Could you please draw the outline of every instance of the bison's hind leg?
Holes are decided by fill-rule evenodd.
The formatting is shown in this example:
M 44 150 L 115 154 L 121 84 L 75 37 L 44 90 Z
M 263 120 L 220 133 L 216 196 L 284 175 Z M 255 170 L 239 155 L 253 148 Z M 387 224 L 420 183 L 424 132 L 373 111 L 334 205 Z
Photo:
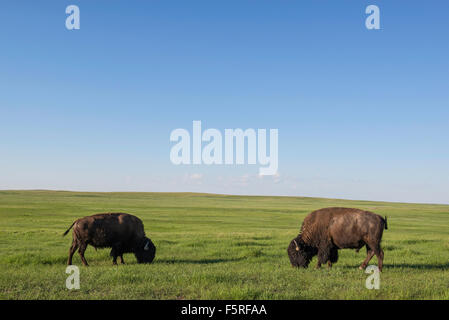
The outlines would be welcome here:
M 75 252 L 78 248 L 78 244 L 77 241 L 73 240 L 72 243 L 72 244 L 69 250 L 69 254 L 68 258 L 67 265 L 72 265 L 72 259 Z
M 87 248 L 87 244 L 85 243 L 80 243 L 79 245 L 79 249 L 78 251 L 81 259 L 84 266 L 88 266 L 88 264 L 84 256 L 84 254 Z
M 378 265 L 379 271 L 382 271 L 384 254 L 383 250 L 381 248 L 379 243 L 372 243 L 368 244 L 367 242 L 366 246 L 367 250 L 367 256 L 360 267 L 360 269 L 365 269 L 373 256 L 376 255 L 376 256 L 378 260 Z
M 384 253 L 382 249 L 381 250 L 380 245 L 376 251 L 375 249 L 375 253 L 378 259 L 378 267 L 380 272 L 382 272 L 383 264 Z
M 374 251 L 370 248 L 368 244 L 366 246 L 367 256 L 359 268 L 361 270 L 365 269 L 367 266 L 367 265 L 372 258 L 374 254 Z

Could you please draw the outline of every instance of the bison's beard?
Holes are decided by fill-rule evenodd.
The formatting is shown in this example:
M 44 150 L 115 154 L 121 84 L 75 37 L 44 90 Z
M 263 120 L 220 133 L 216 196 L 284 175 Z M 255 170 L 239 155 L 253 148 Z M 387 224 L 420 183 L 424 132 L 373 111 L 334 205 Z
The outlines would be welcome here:
M 303 241 L 297 238 L 292 240 L 287 250 L 290 261 L 293 267 L 300 267 L 307 268 L 313 256 L 316 254 L 314 248 L 309 246 L 305 245 Z
M 138 263 L 151 263 L 154 259 L 156 251 L 156 248 L 150 239 L 147 238 L 148 242 L 148 246 L 147 250 L 143 247 L 136 251 L 134 253 Z

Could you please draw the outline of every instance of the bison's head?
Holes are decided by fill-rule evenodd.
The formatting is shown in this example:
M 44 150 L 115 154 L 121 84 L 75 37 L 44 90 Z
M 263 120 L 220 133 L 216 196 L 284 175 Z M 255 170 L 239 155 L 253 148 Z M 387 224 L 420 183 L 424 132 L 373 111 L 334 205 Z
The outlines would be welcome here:
M 155 245 L 153 243 L 149 238 L 145 237 L 141 244 L 140 245 L 134 253 L 139 264 L 140 263 L 151 263 L 155 257 L 156 249 Z
M 298 237 L 292 240 L 289 245 L 287 250 L 290 261 L 293 267 L 300 267 L 307 268 L 312 258 L 316 254 L 316 250 L 312 247 L 308 245 L 298 236 Z

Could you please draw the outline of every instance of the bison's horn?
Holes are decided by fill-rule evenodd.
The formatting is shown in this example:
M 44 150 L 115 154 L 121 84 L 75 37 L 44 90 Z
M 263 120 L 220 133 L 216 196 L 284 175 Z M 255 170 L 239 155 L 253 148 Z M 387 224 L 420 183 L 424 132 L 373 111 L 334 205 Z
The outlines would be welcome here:
M 149 241 L 148 239 L 145 245 L 144 250 L 147 251 L 149 250 Z
M 297 242 L 294 240 L 293 240 L 296 246 L 295 250 L 296 248 L 296 251 L 299 251 L 299 248 Z

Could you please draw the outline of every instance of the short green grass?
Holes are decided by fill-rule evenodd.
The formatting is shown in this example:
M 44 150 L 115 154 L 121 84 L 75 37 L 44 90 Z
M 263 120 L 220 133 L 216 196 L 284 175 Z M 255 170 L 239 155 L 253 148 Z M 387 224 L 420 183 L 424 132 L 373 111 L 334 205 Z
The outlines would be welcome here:
M 93 193 L 38 191 L 0 191 L 0 299 L 449 299 L 449 206 L 340 200 L 292 197 L 257 197 L 178 193 Z M 366 274 L 357 268 L 366 255 L 363 249 L 358 254 L 353 250 L 341 250 L 339 262 L 330 270 L 326 268 L 314 270 L 315 258 L 309 269 L 291 269 L 286 252 L 287 245 L 298 232 L 304 217 L 313 210 L 330 206 L 355 207 L 370 210 L 388 218 L 389 229 L 384 232 L 383 243 L 385 254 L 384 267 L 379 290 L 365 289 Z M 156 260 L 150 265 L 138 265 L 132 253 L 125 255 L 126 265 L 113 266 L 107 250 L 95 250 L 90 246 L 85 253 L 90 267 L 81 267 L 81 289 L 71 291 L 65 288 L 67 252 L 71 242 L 71 233 L 65 237 L 60 236 L 76 218 L 96 213 L 118 211 L 134 214 L 143 220 L 147 234 L 157 246 Z M 73 264 L 81 265 L 76 253 Z M 377 264 L 374 257 L 370 264 Z

